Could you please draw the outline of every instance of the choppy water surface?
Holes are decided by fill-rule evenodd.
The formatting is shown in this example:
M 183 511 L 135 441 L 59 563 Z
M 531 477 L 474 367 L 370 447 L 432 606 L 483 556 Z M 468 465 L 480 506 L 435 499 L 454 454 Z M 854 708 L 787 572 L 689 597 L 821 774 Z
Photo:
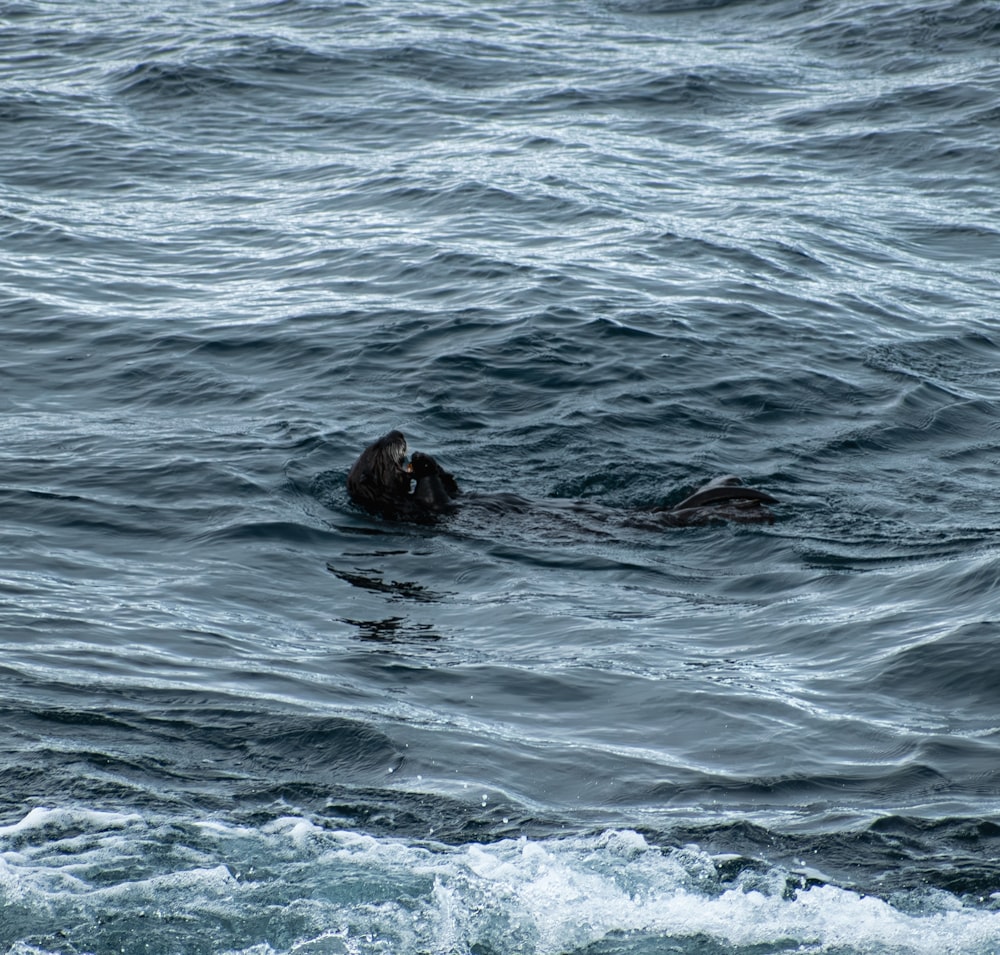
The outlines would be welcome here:
M 1000 13 L 991 2 L 860 3 L 335 2 L 157 2 L 142 4 L 0 3 L 0 408 L 0 712 L 0 950 L 12 953 L 729 953 L 988 953 L 1000 950 L 1000 764 L 998 332 Z M 535 503 L 523 509 L 468 507 L 432 526 L 389 524 L 355 509 L 343 479 L 360 448 L 392 427 L 438 457 L 470 491 L 515 493 Z M 680 498 L 705 478 L 733 471 L 782 499 L 774 526 L 655 529 L 620 517 Z

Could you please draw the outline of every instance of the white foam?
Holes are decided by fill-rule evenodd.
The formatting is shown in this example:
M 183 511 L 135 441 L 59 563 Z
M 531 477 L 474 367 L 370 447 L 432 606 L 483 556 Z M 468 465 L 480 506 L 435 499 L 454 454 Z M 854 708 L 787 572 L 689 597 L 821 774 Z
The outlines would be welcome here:
M 193 947 L 253 955 L 400 952 L 455 953 L 479 949 L 555 955 L 601 943 L 611 952 L 619 935 L 674 945 L 707 938 L 737 951 L 753 947 L 902 955 L 1000 952 L 1000 911 L 973 907 L 941 890 L 922 894 L 919 915 L 910 900 L 907 909 L 827 883 L 789 891 L 789 874 L 782 869 L 750 870 L 730 882 L 720 877 L 717 859 L 693 846 L 661 850 L 631 830 L 611 830 L 598 835 L 540 840 L 523 839 L 451 847 L 328 829 L 314 821 L 290 815 L 256 828 L 214 820 L 162 825 L 115 813 L 37 810 L 0 832 L 0 910 L 16 913 L 24 925 L 47 924 L 55 934 L 66 924 L 80 935 L 71 939 L 77 950 L 100 950 L 100 924 L 144 913 L 152 917 L 190 920 L 192 933 L 204 926 L 235 926 L 233 936 L 199 936 Z M 35 943 L 34 928 L 20 940 L 21 947 Z
M 76 828 L 89 830 L 120 829 L 132 825 L 142 823 L 142 817 L 136 814 L 124 814 L 104 811 L 77 809 L 35 807 L 19 822 L 6 826 L 0 826 L 0 839 L 31 831 L 49 828 L 61 830 L 69 828 Z
M 638 833 L 616 831 L 597 838 L 544 842 L 523 841 L 469 846 L 437 857 L 432 901 L 437 938 L 451 940 L 434 951 L 460 950 L 482 939 L 483 924 L 475 913 L 491 912 L 507 925 L 507 938 L 513 924 L 525 950 L 543 955 L 586 947 L 616 934 L 645 935 L 658 939 L 708 936 L 730 946 L 797 945 L 871 952 L 941 953 L 946 952 L 994 952 L 1000 949 L 1000 913 L 965 907 L 952 897 L 945 909 L 918 916 L 898 910 L 888 902 L 827 884 L 801 889 L 786 897 L 786 874 L 778 869 L 763 877 L 755 873 L 721 892 L 717 877 L 712 888 L 706 884 L 716 871 L 712 857 L 693 849 L 663 851 L 648 847 Z

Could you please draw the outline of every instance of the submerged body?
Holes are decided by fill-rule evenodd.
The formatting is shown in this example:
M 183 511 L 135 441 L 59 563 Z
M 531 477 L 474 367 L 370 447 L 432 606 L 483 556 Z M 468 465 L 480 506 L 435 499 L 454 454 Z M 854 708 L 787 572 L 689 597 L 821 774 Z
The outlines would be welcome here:
M 454 508 L 460 493 L 455 477 L 439 465 L 431 455 L 414 451 L 410 464 L 405 461 L 407 448 L 405 436 L 394 429 L 364 449 L 347 476 L 347 488 L 352 501 L 368 511 L 393 520 L 428 521 Z M 676 505 L 631 514 L 632 519 L 642 516 L 644 521 L 667 526 L 693 526 L 722 521 L 742 523 L 772 523 L 775 517 L 767 505 L 777 503 L 777 499 L 764 491 L 744 486 L 737 476 L 727 475 L 710 481 Z M 508 495 L 495 495 L 496 500 L 505 500 Z
M 765 505 L 779 503 L 778 499 L 763 491 L 743 485 L 741 480 L 734 475 L 726 475 L 714 479 L 674 506 L 654 509 L 653 513 L 661 518 L 661 522 L 673 526 L 690 526 L 716 521 L 727 521 L 739 523 L 774 523 L 773 512 Z

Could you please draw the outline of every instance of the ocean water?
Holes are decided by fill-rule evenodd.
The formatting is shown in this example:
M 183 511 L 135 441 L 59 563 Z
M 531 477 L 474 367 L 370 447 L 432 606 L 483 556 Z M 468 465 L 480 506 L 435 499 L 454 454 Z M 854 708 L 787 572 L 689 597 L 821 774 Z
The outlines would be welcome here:
M 0 952 L 489 955 L 992 953 L 1000 951 L 1000 207 L 1000 8 L 985 0 L 714 0 L 152 1 L 146 3 L 0 2 Z M 385 522 L 351 506 L 343 479 L 361 448 L 393 427 L 454 472 L 465 489 L 526 497 L 525 508 L 467 507 L 431 526 Z M 781 498 L 774 525 L 668 529 L 627 519 L 729 471 Z

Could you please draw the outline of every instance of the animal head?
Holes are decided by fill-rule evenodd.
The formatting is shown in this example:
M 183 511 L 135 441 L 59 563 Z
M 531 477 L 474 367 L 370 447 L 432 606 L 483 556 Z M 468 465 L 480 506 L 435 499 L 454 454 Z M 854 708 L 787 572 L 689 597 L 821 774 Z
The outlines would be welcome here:
M 352 467 L 347 479 L 348 492 L 354 502 L 369 510 L 393 517 L 405 503 L 410 491 L 411 475 L 405 470 L 404 463 L 407 447 L 405 437 L 401 432 L 394 430 L 381 437 L 364 450 Z

